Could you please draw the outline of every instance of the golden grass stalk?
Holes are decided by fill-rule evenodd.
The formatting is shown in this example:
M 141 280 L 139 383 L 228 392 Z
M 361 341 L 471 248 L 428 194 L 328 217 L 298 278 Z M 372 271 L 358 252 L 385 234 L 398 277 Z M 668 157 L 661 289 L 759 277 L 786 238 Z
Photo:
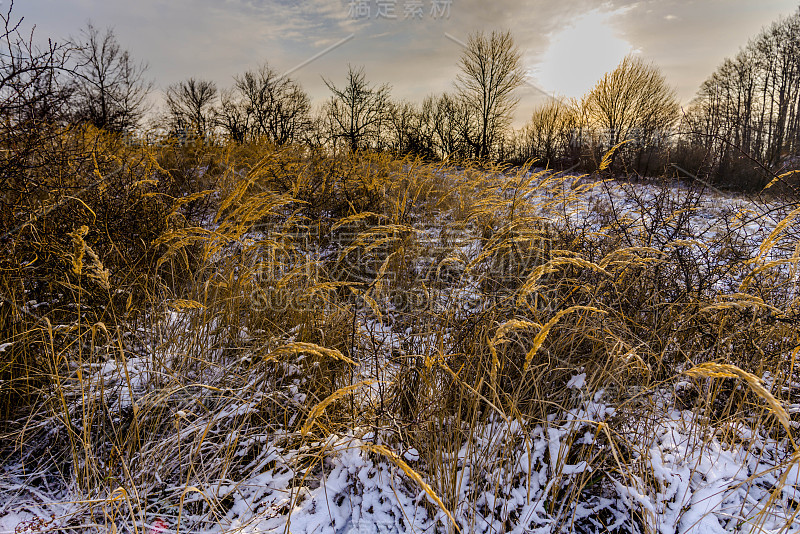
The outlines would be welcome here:
M 635 246 L 612 250 L 606 256 L 596 264 L 601 268 L 605 269 L 610 265 L 618 262 L 622 262 L 626 265 L 634 261 L 638 263 L 663 261 L 665 253 L 652 247 L 642 246 Z M 651 254 L 659 258 L 643 257 L 642 254 Z
M 755 375 L 743 370 L 736 366 L 731 364 L 720 364 L 711 362 L 707 362 L 696 366 L 684 372 L 687 376 L 698 378 L 737 378 L 745 381 L 754 393 L 763 398 L 770 408 L 771 412 L 776 416 L 785 429 L 791 440 L 791 428 L 790 419 L 788 414 L 777 399 L 763 386 L 760 379 Z
M 613 155 L 619 148 L 633 140 L 629 139 L 621 142 L 612 147 L 609 151 L 606 152 L 602 159 L 598 169 L 601 172 L 605 170 L 610 166 L 613 159 Z
M 335 231 L 341 227 L 351 223 L 357 222 L 370 217 L 373 217 L 377 219 L 388 219 L 385 215 L 379 213 L 364 211 L 354 215 L 350 216 L 342 219 L 332 226 L 331 231 Z
M 86 248 L 86 244 L 84 238 L 88 231 L 88 227 L 84 225 L 70 233 L 68 235 L 72 240 L 73 246 L 72 265 L 72 272 L 77 275 L 81 276 L 83 269 L 83 259 Z
M 376 444 L 366 444 L 362 446 L 367 451 L 382 455 L 399 467 L 402 471 L 419 485 L 422 489 L 450 519 L 455 529 L 459 532 L 461 532 L 451 512 L 445 507 L 443 502 L 430 485 L 425 482 L 419 473 L 412 468 L 400 457 L 392 451 L 384 446 Z
M 534 339 L 532 348 L 528 352 L 526 355 L 523 372 L 526 372 L 533 358 L 544 342 L 549 332 L 556 323 L 565 315 L 572 312 L 582 310 L 603 314 L 608 313 L 592 306 L 573 306 L 560 311 L 544 325 Z
M 281 346 L 270 352 L 266 357 L 267 361 L 273 360 L 282 355 L 291 355 L 303 353 L 311 354 L 323 358 L 329 358 L 347 363 L 351 365 L 357 365 L 354 361 L 342 354 L 339 350 L 326 348 L 312 343 L 300 342 L 293 343 Z
M 524 320 L 512 319 L 501 324 L 492 340 L 492 344 L 496 344 L 502 342 L 507 334 L 512 331 L 522 329 L 526 329 L 536 327 L 541 328 L 541 325 L 538 323 Z
M 392 260 L 397 256 L 402 256 L 405 252 L 404 247 L 400 246 L 397 250 L 388 255 L 383 262 L 377 273 L 373 283 L 375 288 L 375 294 L 379 295 L 383 288 L 383 280 Z
M 190 194 L 179 198 L 174 201 L 173 206 L 172 213 L 176 212 L 180 207 L 193 201 L 198 200 L 216 192 L 216 190 L 206 190 Z
M 559 268 L 566 265 L 570 265 L 592 270 L 607 276 L 611 276 L 606 270 L 599 265 L 577 257 L 558 257 L 536 268 L 527 279 L 521 288 L 517 300 L 517 304 L 522 305 L 527 296 L 537 290 L 538 286 L 537 284 L 540 279 L 546 275 L 556 272 Z
M 759 249 L 759 259 L 762 258 L 772 249 L 782 233 L 800 213 L 800 207 L 793 209 L 786 217 L 780 221 L 769 235 L 764 241 Z
M 792 175 L 800 172 L 800 170 L 793 170 L 781 174 L 773 178 L 762 190 L 762 192 L 772 187 L 777 183 Z
M 191 309 L 200 309 L 204 308 L 204 305 L 194 300 L 182 299 L 174 299 L 168 303 L 168 306 L 178 311 L 181 311 Z
M 742 293 L 734 293 L 736 294 L 727 295 L 721 298 L 727 299 L 704 307 L 700 309 L 700 313 L 705 313 L 719 310 L 732 309 L 758 308 L 767 310 L 779 316 L 783 316 L 783 312 L 773 306 L 766 304 L 760 297 Z
M 99 257 L 84 239 L 88 232 L 88 227 L 84 225 L 68 234 L 72 239 L 73 244 L 72 265 L 71 265 L 73 273 L 79 276 L 83 274 L 96 283 L 104 289 L 108 290 L 110 286 L 109 278 L 110 274 L 104 267 Z
M 350 291 L 358 298 L 362 298 L 372 312 L 373 312 L 380 322 L 383 320 L 383 316 L 378 305 L 377 301 L 368 294 L 368 292 L 362 292 L 351 286 L 349 286 Z
M 500 325 L 493 338 L 489 340 L 489 346 L 492 356 L 492 372 L 491 370 L 492 385 L 495 385 L 496 378 L 500 365 L 499 359 L 496 348 L 497 345 L 505 341 L 505 335 L 514 330 L 526 329 L 535 327 L 542 328 L 542 326 L 538 323 L 522 320 L 512 319 Z
M 305 437 L 311 429 L 316 420 L 322 415 L 328 406 L 337 400 L 349 394 L 363 386 L 369 385 L 375 382 L 374 380 L 367 380 L 341 388 L 334 392 L 319 403 L 311 410 L 301 430 L 301 436 Z
M 762 273 L 776 267 L 788 264 L 793 266 L 796 266 L 800 260 L 800 255 L 798 255 L 799 248 L 791 258 L 783 258 L 770 261 L 763 264 L 757 267 L 746 276 L 740 285 L 739 290 L 742 292 L 746 291 L 754 280 Z

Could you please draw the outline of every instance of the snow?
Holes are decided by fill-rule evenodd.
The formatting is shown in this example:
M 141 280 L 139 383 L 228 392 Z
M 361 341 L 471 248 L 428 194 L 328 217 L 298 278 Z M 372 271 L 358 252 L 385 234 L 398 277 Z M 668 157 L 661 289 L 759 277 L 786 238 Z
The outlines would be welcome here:
M 24 512 L 20 513 L 16 513 L 11 511 L 0 511 L 0 534 L 21 534 L 26 531 L 33 531 L 26 528 L 27 524 L 33 525 L 33 521 L 37 518 L 33 514 Z
M 419 461 L 420 457 L 419 453 L 416 449 L 412 447 L 404 452 L 403 455 L 404 459 L 409 462 L 415 462 Z
M 580 389 L 584 387 L 586 382 L 586 373 L 582 373 L 572 377 L 568 382 L 566 387 L 572 389 Z
M 574 399 L 574 408 L 551 411 L 544 421 L 490 419 L 451 451 L 428 451 L 391 440 L 392 436 L 358 428 L 294 447 L 301 439 L 277 424 L 271 432 L 247 433 L 243 420 L 260 416 L 264 404 L 278 404 L 290 410 L 307 402 L 299 380 L 283 382 L 280 394 L 272 397 L 254 377 L 239 385 L 235 401 L 215 404 L 213 395 L 194 384 L 160 385 L 149 363 L 151 357 L 170 362 L 183 357 L 178 348 L 160 341 L 191 330 L 191 313 L 167 309 L 155 332 L 143 332 L 144 354 L 113 358 L 85 369 L 101 382 L 98 402 L 117 415 L 146 401 L 175 415 L 176 432 L 170 438 L 191 452 L 198 443 L 244 463 L 238 480 L 220 476 L 189 492 L 165 472 L 151 471 L 165 495 L 185 495 L 185 504 L 202 504 L 209 496 L 230 504 L 213 515 L 185 512 L 181 520 L 206 533 L 382 534 L 447 532 L 450 520 L 420 487 L 389 460 L 368 451 L 371 443 L 387 444 L 440 493 L 463 533 L 490 534 L 501 532 L 553 534 L 570 532 L 577 523 L 590 532 L 635 532 L 639 527 L 634 518 L 641 518 L 646 533 L 715 534 L 725 532 L 773 532 L 800 534 L 800 522 L 795 520 L 800 499 L 800 460 L 791 445 L 739 421 L 713 435 L 696 414 L 675 409 L 670 400 L 693 385 L 684 380 L 653 394 L 653 420 L 631 423 L 615 421 L 616 409 L 604 402 L 604 391 L 588 393 L 586 372 L 578 368 L 565 385 Z M 374 408 L 398 371 L 391 358 L 414 346 L 413 354 L 430 355 L 449 340 L 446 333 L 438 338 L 416 324 L 401 324 L 391 295 L 378 295 L 379 314 L 365 305 L 355 333 L 360 350 L 367 355 L 354 369 L 354 382 L 376 377 L 380 380 L 359 389 L 354 397 L 361 406 Z M 655 234 L 650 245 L 663 255 L 679 249 L 710 260 L 706 266 L 711 274 L 715 256 L 723 253 L 730 240 L 756 247 L 776 226 L 779 217 L 762 216 L 742 199 L 713 196 L 699 199 L 688 211 L 689 222 L 674 235 Z M 652 220 L 647 210 L 658 201 L 659 190 L 645 184 L 585 183 L 575 178 L 559 193 L 551 190 L 533 191 L 526 200 L 536 213 L 546 218 L 556 212 L 567 213 L 566 222 L 589 232 L 604 231 L 604 208 L 611 202 L 618 207 L 617 222 L 641 229 Z M 46 503 L 78 501 L 63 488 L 37 494 L 24 483 L 29 474 L 23 465 L 8 464 L 0 488 L 0 533 L 34 531 L 38 521 L 57 515 L 62 523 L 79 509 L 70 505 L 50 506 Z M 455 309 L 463 315 L 478 313 L 484 305 L 474 279 L 461 275 L 463 266 L 479 260 L 482 250 L 474 228 L 466 227 L 446 247 L 452 262 L 452 286 L 445 290 L 427 289 L 435 309 Z M 436 266 L 443 239 L 435 227 L 418 229 L 418 245 L 427 251 L 419 271 Z M 177 516 L 154 510 L 139 527 L 176 531 Z M 720 275 L 711 291 L 736 290 L 742 281 L 740 274 Z M 193 334 L 197 340 L 211 340 L 220 326 L 214 320 Z M 618 460 L 620 442 L 626 444 L 630 470 L 606 468 Z M 764 260 L 786 258 L 794 249 L 782 240 Z M 203 346 L 209 360 L 221 360 L 222 348 L 209 342 Z M 580 486 L 580 498 L 559 503 L 555 497 Z M 253 334 L 243 327 L 229 334 L 245 342 Z M 723 213 L 737 213 L 734 227 L 722 226 Z M 195 387 L 197 394 L 182 401 L 173 399 Z M 285 334 L 284 343 L 295 340 L 300 326 Z M 285 366 L 287 377 L 298 371 L 297 362 Z M 288 426 L 304 413 L 291 413 Z M 800 405 L 791 405 L 788 412 L 800 413 Z M 0 353 L 13 344 L 2 343 Z

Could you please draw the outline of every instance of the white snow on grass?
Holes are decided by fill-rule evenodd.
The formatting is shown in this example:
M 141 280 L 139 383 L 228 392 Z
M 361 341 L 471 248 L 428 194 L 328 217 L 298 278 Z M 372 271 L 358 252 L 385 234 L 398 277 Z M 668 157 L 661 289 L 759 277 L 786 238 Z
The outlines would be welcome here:
M 264 404 L 277 404 L 295 410 L 286 424 L 291 428 L 307 400 L 300 379 L 287 378 L 275 396 L 261 382 L 245 382 L 226 395 L 236 401 L 217 402 L 220 392 L 184 384 L 162 385 L 149 360 L 171 361 L 183 357 L 179 346 L 166 351 L 164 341 L 192 328 L 188 314 L 169 310 L 155 332 L 142 332 L 146 354 L 111 359 L 83 370 L 99 384 L 99 400 L 81 396 L 72 410 L 93 399 L 119 418 L 124 410 L 168 409 L 174 412 L 177 431 L 169 435 L 170 443 L 148 443 L 139 459 L 158 456 L 158 449 L 183 451 L 203 469 L 203 451 L 237 465 L 237 477 L 226 471 L 190 486 L 150 464 L 141 468 L 152 475 L 151 488 L 154 502 L 129 529 L 144 532 L 158 522 L 166 523 L 169 532 L 180 531 L 205 533 L 382 534 L 449 532 L 450 520 L 429 495 L 388 459 L 368 451 L 371 443 L 387 444 L 431 485 L 452 513 L 462 533 L 600 533 L 715 534 L 724 532 L 800 534 L 800 458 L 792 445 L 737 422 L 724 440 L 694 414 L 675 409 L 669 399 L 689 382 L 677 382 L 671 391 L 652 391 L 655 407 L 648 420 L 633 424 L 615 420 L 615 407 L 605 404 L 602 392 L 588 394 L 586 372 L 577 372 L 567 382 L 574 408 L 551 412 L 545 421 L 508 420 L 496 415 L 485 424 L 460 430 L 468 437 L 453 450 L 430 451 L 396 442 L 370 429 L 340 430 L 315 443 L 276 424 L 269 432 L 249 433 L 246 420 L 261 417 Z M 663 192 L 644 184 L 593 183 L 585 187 L 576 180 L 564 182 L 563 191 L 532 192 L 525 201 L 544 218 L 563 219 L 588 231 L 602 232 L 611 204 L 618 219 L 638 231 L 650 224 L 648 210 Z M 93 526 L 99 515 L 78 504 L 90 500 L 66 484 L 25 483 L 36 475 L 21 463 L 4 465 L 0 483 L 0 532 L 31 532 L 77 524 Z M 391 359 L 413 345 L 415 354 L 431 354 L 450 334 L 438 338 L 412 325 L 394 323 L 393 306 L 386 295 L 381 318 L 365 305 L 354 334 L 363 357 L 353 372 L 354 382 L 377 377 L 379 381 L 361 387 L 353 396 L 361 408 L 374 408 L 400 370 Z M 710 263 L 733 241 L 755 249 L 776 226 L 776 217 L 760 216 L 742 199 L 717 196 L 701 198 L 688 210 L 689 222 L 674 235 L 656 235 L 666 249 L 678 246 Z M 482 294 L 462 269 L 481 255 L 481 245 L 472 227 L 445 244 L 435 228 L 420 229 L 419 247 L 429 249 L 419 270 L 436 265 L 435 248 L 446 248 L 452 260 L 452 287 L 432 297 L 433 305 L 467 314 L 480 312 Z M 718 279 L 710 291 L 727 291 L 742 282 L 735 274 Z M 194 338 L 205 341 L 214 338 L 218 325 L 212 320 Z M 769 259 L 785 258 L 790 248 L 785 239 L 769 252 Z M 209 360 L 221 360 L 222 348 L 208 342 Z M 740 214 L 734 227 L 722 225 L 725 213 Z M 283 368 L 289 378 L 299 373 L 298 361 Z M 224 376 L 225 369 L 212 369 L 206 381 Z M 236 338 L 247 342 L 251 335 L 242 328 Z M 287 332 L 284 341 L 291 342 L 297 332 Z M 210 511 L 207 502 L 225 503 Z M 791 414 L 800 411 L 800 404 L 788 407 Z M 112 497 L 101 494 L 94 503 Z

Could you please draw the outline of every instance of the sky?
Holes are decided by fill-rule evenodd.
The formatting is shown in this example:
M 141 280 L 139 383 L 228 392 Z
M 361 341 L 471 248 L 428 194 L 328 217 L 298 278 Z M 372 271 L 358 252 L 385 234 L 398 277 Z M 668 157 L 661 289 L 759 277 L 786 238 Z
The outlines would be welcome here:
M 148 76 L 154 81 L 156 110 L 165 87 L 190 77 L 213 80 L 220 89 L 230 87 L 235 76 L 265 63 L 299 81 L 318 106 L 330 95 L 324 80 L 342 86 L 349 65 L 364 68 L 368 80 L 376 84 L 389 83 L 394 97 L 420 101 L 427 95 L 452 90 L 464 41 L 475 31 L 510 30 L 521 52 L 528 83 L 520 89 L 515 122 L 519 126 L 548 95 L 579 97 L 629 52 L 659 66 L 682 103 L 688 103 L 702 82 L 724 58 L 732 55 L 765 25 L 798 9 L 799 0 L 610 0 L 604 2 L 581 0 L 79 0 L 15 0 L 13 12 L 38 39 L 62 40 L 76 34 L 90 19 L 95 26 L 113 28 L 122 47 L 130 51 L 135 59 L 148 62 Z M 10 0 L 2 0 L 2 7 L 7 10 Z

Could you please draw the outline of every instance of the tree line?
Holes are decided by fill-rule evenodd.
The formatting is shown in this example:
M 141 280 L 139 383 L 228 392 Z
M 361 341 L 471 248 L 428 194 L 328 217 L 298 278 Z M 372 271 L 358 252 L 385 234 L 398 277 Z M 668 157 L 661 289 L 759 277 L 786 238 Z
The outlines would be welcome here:
M 166 91 L 166 109 L 161 122 L 173 135 L 179 132 L 203 139 L 215 133 L 239 143 L 262 138 L 275 144 L 302 143 L 334 150 L 382 150 L 431 158 L 496 158 L 496 146 L 509 127 L 517 100 L 513 93 L 524 80 L 520 53 L 509 32 L 494 32 L 489 35 L 477 33 L 470 37 L 460 62 L 461 70 L 451 93 L 428 96 L 421 104 L 392 99 L 390 85 L 370 83 L 362 67 L 350 66 L 343 84 L 324 79 L 331 96 L 317 112 L 313 112 L 309 96 L 295 80 L 281 75 L 267 64 L 236 77 L 230 89 L 219 92 L 214 82 L 192 78 L 170 86 Z
M 657 68 L 634 57 L 626 57 L 615 70 L 605 75 L 582 99 L 555 99 L 535 109 L 527 126 L 511 135 L 510 151 L 516 160 L 534 158 L 557 167 L 576 166 L 583 169 L 597 162 L 605 150 L 623 143 L 614 154 L 617 171 L 631 174 L 648 175 L 672 174 L 739 189 L 760 189 L 777 177 L 792 190 L 796 187 L 792 172 L 800 166 L 800 14 L 800 8 L 793 15 L 780 18 L 751 38 L 734 57 L 725 59 L 701 85 L 696 95 L 686 107 L 680 107 L 673 91 Z
M 687 112 L 685 142 L 694 149 L 697 165 L 716 178 L 730 177 L 747 185 L 753 178 L 746 170 L 754 164 L 780 169 L 792 165 L 800 150 L 800 9 L 794 15 L 777 20 L 749 41 L 734 57 L 725 59 L 719 66 L 702 84 Z
M 45 126 L 87 124 L 109 131 L 130 134 L 141 131 L 146 122 L 180 142 L 236 142 L 266 141 L 278 145 L 302 143 L 315 148 L 333 151 L 377 150 L 432 159 L 487 159 L 519 163 L 535 160 L 544 166 L 593 171 L 605 153 L 615 147 L 611 173 L 647 176 L 680 173 L 738 187 L 761 187 L 770 173 L 793 163 L 800 144 L 800 11 L 765 28 L 733 57 L 724 61 L 701 86 L 694 100 L 682 109 L 673 90 L 659 68 L 632 54 L 600 79 L 588 93 L 579 99 L 552 98 L 534 109 L 523 128 L 512 129 L 512 116 L 518 104 L 517 90 L 525 81 L 520 51 L 509 32 L 472 33 L 459 59 L 460 71 L 450 91 L 428 96 L 421 102 L 392 99 L 390 85 L 369 82 L 363 67 L 350 66 L 342 83 L 324 78 L 330 96 L 321 106 L 313 107 L 309 96 L 298 82 L 265 64 L 234 77 L 231 86 L 220 90 L 214 81 L 191 77 L 165 89 L 162 110 L 149 109 L 147 103 L 154 84 L 146 78 L 146 64 L 135 61 L 120 45 L 113 31 L 88 24 L 79 34 L 62 43 L 41 48 L 23 34 L 11 14 L 12 2 L 4 15 L 3 49 L 0 53 L 0 104 L 6 140 Z

